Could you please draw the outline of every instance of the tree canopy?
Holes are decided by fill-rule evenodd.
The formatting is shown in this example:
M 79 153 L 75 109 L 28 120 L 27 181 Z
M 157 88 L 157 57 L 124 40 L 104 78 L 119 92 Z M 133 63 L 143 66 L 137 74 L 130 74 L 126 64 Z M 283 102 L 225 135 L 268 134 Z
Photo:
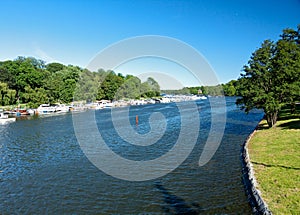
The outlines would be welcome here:
M 247 112 L 254 108 L 262 109 L 264 110 L 269 127 L 274 126 L 277 120 L 278 113 L 282 107 L 288 104 L 292 106 L 295 105 L 295 102 L 300 100 L 300 24 L 297 30 L 289 29 L 285 29 L 277 42 L 273 42 L 269 40 L 265 40 L 262 44 L 252 55 L 247 65 L 244 66 L 243 72 L 238 80 L 239 84 L 239 89 L 242 97 L 236 101 L 239 106 Z
M 74 99 L 92 101 L 104 99 L 110 100 L 127 98 L 132 99 L 143 97 L 152 97 L 160 94 L 160 88 L 158 84 L 153 78 L 148 78 L 147 82 L 141 83 L 141 80 L 134 76 L 128 74 L 125 78 L 122 74 L 115 74 L 115 72 L 110 70 L 106 71 L 100 69 L 96 72 L 94 72 L 71 65 L 66 66 L 60 63 L 51 63 L 47 64 L 43 61 L 30 57 L 19 57 L 14 60 L 0 62 L 0 105 L 12 105 L 20 103 L 25 103 L 32 107 L 36 107 L 42 103 L 71 103 Z

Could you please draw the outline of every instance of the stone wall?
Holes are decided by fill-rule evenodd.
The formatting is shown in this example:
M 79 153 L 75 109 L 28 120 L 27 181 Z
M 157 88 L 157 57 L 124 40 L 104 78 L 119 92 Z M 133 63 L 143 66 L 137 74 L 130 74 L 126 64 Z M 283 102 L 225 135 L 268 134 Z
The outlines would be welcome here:
M 248 151 L 248 145 L 250 141 L 250 140 L 255 133 L 257 129 L 257 127 L 248 137 L 244 143 L 242 149 L 241 153 L 242 165 L 243 181 L 245 188 L 248 200 L 252 208 L 253 214 L 262 215 L 270 215 L 272 214 L 267 205 L 262 198 L 260 192 L 256 187 L 257 183 L 255 179 L 253 167 L 250 161 L 250 159 Z

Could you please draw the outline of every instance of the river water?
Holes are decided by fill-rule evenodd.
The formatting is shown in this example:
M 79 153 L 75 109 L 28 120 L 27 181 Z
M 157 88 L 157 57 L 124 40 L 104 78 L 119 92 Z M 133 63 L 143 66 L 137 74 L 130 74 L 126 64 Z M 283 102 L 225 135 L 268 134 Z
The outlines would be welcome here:
M 226 126 L 222 141 L 217 151 L 209 162 L 203 166 L 198 165 L 200 155 L 206 142 L 211 126 L 211 111 L 209 99 L 197 101 L 200 123 L 199 136 L 193 150 L 185 161 L 173 171 L 159 178 L 138 182 L 122 180 L 106 174 L 92 164 L 83 152 L 77 140 L 74 130 L 72 114 L 30 119 L 18 120 L 14 123 L 0 126 L 0 214 L 251 214 L 251 209 L 248 204 L 242 182 L 240 154 L 241 145 L 247 137 L 253 130 L 264 114 L 260 111 L 253 111 L 247 115 L 235 106 L 235 98 L 226 98 Z M 165 134 L 153 147 L 145 146 L 148 150 L 141 150 L 143 146 L 133 147 L 117 135 L 111 119 L 111 111 L 107 109 L 95 111 L 95 116 L 99 130 L 110 148 L 116 153 L 128 159 L 137 160 L 150 160 L 160 156 L 169 151 L 175 143 L 180 131 L 180 114 L 174 103 L 131 107 L 128 115 L 132 128 L 143 134 L 150 132 L 149 116 L 154 112 L 161 112 L 166 120 L 166 127 Z M 139 115 L 139 126 L 135 125 L 135 115 Z M 160 126 L 161 122 L 154 122 L 154 126 Z M 114 110 L 122 112 L 122 108 Z M 183 113 L 189 115 L 189 110 Z M 185 141 L 190 141 L 187 137 Z

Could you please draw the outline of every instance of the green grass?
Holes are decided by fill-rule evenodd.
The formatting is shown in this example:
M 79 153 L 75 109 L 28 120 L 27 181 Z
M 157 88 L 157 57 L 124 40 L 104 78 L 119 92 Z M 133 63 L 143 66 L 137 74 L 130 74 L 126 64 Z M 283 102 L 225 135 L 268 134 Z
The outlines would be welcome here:
M 258 131 L 255 134 L 250 141 L 249 148 L 250 157 L 254 170 L 256 179 L 258 183 L 258 189 L 262 192 L 262 196 L 268 205 L 273 214 L 300 214 L 300 134 L 300 121 L 299 114 L 294 114 L 292 115 L 283 111 L 280 116 L 281 118 L 273 128 L 267 130 L 267 124 L 265 120 L 260 123 Z

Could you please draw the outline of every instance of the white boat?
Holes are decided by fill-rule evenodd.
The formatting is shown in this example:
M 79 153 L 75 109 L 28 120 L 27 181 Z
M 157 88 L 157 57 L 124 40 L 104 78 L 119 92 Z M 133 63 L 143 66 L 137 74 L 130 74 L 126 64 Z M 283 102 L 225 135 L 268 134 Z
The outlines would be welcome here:
M 104 108 L 110 108 L 114 107 L 114 104 L 112 102 L 108 102 L 103 104 L 104 106 Z
M 162 100 L 159 102 L 164 103 L 169 103 L 172 101 L 170 99 L 166 97 L 163 97 L 159 100 Z
M 104 108 L 104 107 L 103 103 L 96 103 L 95 106 L 95 110 L 99 110 Z
M 194 95 L 189 97 L 190 99 L 195 101 L 196 100 L 206 100 L 207 98 L 208 97 L 201 95 L 203 96 L 198 95 Z
M 208 98 L 206 96 L 202 95 L 203 96 L 198 96 L 198 99 L 202 100 L 206 100 Z
M 0 113 L 0 124 L 3 124 L 1 125 L 13 122 L 17 121 L 16 120 L 16 118 L 8 118 L 8 116 L 6 115 L 3 114 L 5 113 Z
M 30 116 L 31 114 L 31 116 L 35 114 L 35 110 L 33 109 L 28 109 L 27 111 Z
M 99 109 L 108 108 L 112 108 L 114 105 L 111 101 L 107 100 L 100 100 L 102 101 L 97 101 L 96 105 L 97 104 L 95 109 L 97 110 Z
M 70 111 L 70 107 L 63 104 L 60 104 L 56 106 L 56 113 L 66 113 Z
M 51 106 L 48 104 L 41 104 L 37 109 L 37 113 L 40 114 L 51 114 L 56 112 L 56 108 L 58 107 L 54 106 Z

